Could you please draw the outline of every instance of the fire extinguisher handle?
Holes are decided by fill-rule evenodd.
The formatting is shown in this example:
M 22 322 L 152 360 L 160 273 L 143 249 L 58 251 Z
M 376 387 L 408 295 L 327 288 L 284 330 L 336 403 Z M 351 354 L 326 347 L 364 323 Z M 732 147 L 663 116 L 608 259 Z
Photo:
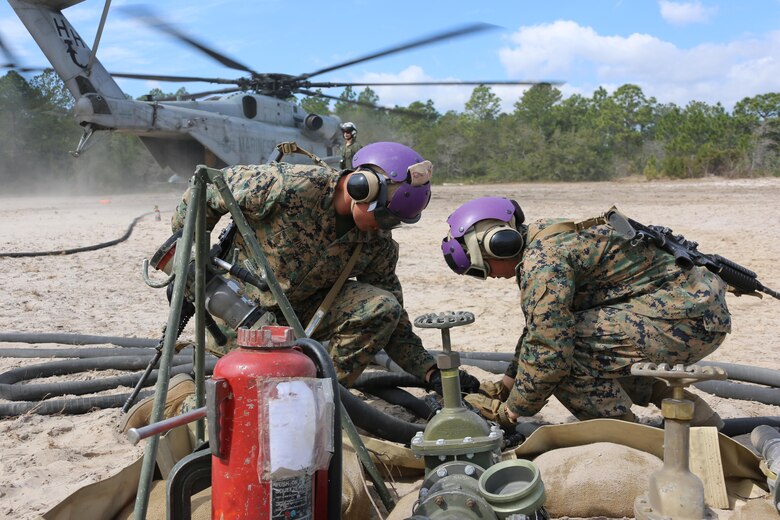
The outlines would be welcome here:
M 134 446 L 141 440 L 160 434 L 164 433 L 174 428 L 206 417 L 207 407 L 202 407 L 189 411 L 189 412 L 138 428 L 132 428 L 127 431 L 128 438 Z
M 221 449 L 222 447 L 221 436 L 222 424 L 222 403 L 231 398 L 230 389 L 230 385 L 226 379 L 213 377 L 206 382 L 207 422 L 211 454 L 219 458 L 223 458 Z

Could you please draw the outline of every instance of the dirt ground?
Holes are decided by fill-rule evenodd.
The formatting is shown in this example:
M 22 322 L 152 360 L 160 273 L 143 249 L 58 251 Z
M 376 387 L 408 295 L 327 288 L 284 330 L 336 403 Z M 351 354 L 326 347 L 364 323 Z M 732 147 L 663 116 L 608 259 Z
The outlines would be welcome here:
M 432 202 L 419 223 L 393 232 L 402 249 L 398 272 L 404 287 L 405 305 L 412 318 L 425 313 L 462 310 L 476 314 L 475 324 L 451 330 L 453 350 L 511 352 L 523 325 L 516 285 L 510 280 L 479 281 L 455 276 L 442 261 L 439 244 L 446 231 L 445 219 L 459 204 L 477 196 L 496 195 L 517 198 L 529 219 L 560 216 L 581 219 L 601 214 L 612 205 L 641 223 L 666 225 L 698 242 L 702 252 L 720 254 L 755 271 L 764 285 L 780 290 L 780 179 L 730 180 L 708 179 L 699 181 L 497 185 L 489 186 L 436 186 Z M 156 204 L 162 211 L 162 221 L 156 221 L 151 214 L 141 219 L 129 239 L 113 247 L 74 255 L 31 258 L 0 258 L 0 332 L 56 332 L 146 338 L 158 337 L 167 319 L 167 301 L 163 290 L 149 288 L 141 277 L 141 265 L 171 233 L 168 222 L 180 194 L 169 189 L 165 192 L 112 196 L 51 195 L 46 197 L 0 198 L 0 253 L 64 249 L 103 242 L 120 237 L 134 218 L 152 211 Z M 31 414 L 0 420 L 0 518 L 35 519 L 82 486 L 105 478 L 142 454 L 143 446 L 135 447 L 116 432 L 119 409 L 107 409 L 80 415 L 43 416 Z M 776 337 L 780 300 L 728 296 L 734 324 L 732 334 L 709 359 L 775 369 L 780 368 L 780 350 Z M 708 396 L 707 400 L 723 417 L 780 416 L 780 407 Z M 534 419 L 550 423 L 575 420 L 554 400 Z M 428 349 L 439 349 L 442 341 L 438 329 L 419 330 Z M 0 370 L 43 362 L 43 359 L 23 359 L 0 357 Z M 0 348 L 17 348 L 25 345 L 0 342 Z M 491 375 L 474 370 L 483 378 Z

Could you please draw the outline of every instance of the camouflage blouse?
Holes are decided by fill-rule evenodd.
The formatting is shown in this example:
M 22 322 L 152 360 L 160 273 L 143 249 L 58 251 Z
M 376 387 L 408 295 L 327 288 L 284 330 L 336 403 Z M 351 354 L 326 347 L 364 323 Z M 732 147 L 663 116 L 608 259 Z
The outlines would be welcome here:
M 579 232 L 564 232 L 537 239 L 532 238 L 541 230 L 564 219 L 548 219 L 529 224 L 528 233 L 530 239 L 516 272 L 521 294 L 521 305 L 526 321 L 526 329 L 519 345 L 519 364 L 516 386 L 507 405 L 517 413 L 530 416 L 539 411 L 561 380 L 570 373 L 574 353 L 578 312 L 599 307 L 614 307 L 653 319 L 698 318 L 707 330 L 730 332 L 731 323 L 725 300 L 725 286 L 719 278 L 704 268 L 682 269 L 675 265 L 673 256 L 654 246 L 643 243 L 633 246 L 608 225 L 594 226 Z
M 399 248 L 389 231 L 360 231 L 353 225 L 340 235 L 337 231 L 337 219 L 333 199 L 339 175 L 337 171 L 316 166 L 274 163 L 266 165 L 234 166 L 224 169 L 225 180 L 252 228 L 285 294 L 295 309 L 311 308 L 312 302 L 322 300 L 339 276 L 358 243 L 362 243 L 362 250 L 350 276 L 391 292 L 403 307 L 402 287 L 395 271 Z M 228 210 L 215 187 L 209 184 L 207 192 L 207 226 L 211 230 Z M 246 294 L 265 307 L 274 307 L 273 294 L 247 285 Z M 174 231 L 182 227 L 190 194 L 188 189 L 176 210 L 172 222 Z M 408 316 L 404 310 L 399 327 L 404 336 L 411 334 L 413 338 L 394 338 L 406 343 L 421 343 L 412 331 Z M 241 237 L 237 235 L 236 242 L 241 252 L 241 261 L 246 257 Z

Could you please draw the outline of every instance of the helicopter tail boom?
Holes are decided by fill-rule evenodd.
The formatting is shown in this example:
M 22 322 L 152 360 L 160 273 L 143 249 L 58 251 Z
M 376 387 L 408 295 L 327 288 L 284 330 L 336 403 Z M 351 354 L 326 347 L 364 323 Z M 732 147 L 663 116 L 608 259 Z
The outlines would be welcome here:
M 68 89 L 77 101 L 87 94 L 98 95 L 108 98 L 116 98 L 125 99 L 122 91 L 100 62 L 95 59 L 90 60 L 91 51 L 87 44 L 63 15 L 61 10 L 79 3 L 84 0 L 7 0 L 34 39 L 56 72 L 62 79 Z

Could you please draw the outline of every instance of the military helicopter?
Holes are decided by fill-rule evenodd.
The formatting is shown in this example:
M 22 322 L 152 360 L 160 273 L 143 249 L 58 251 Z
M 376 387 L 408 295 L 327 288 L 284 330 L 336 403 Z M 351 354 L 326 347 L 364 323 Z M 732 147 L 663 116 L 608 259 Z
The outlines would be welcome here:
M 314 88 L 402 85 L 522 85 L 535 83 L 519 81 L 495 81 L 383 83 L 316 82 L 310 80 L 315 76 L 391 54 L 494 28 L 487 24 L 472 24 L 421 38 L 315 71 L 297 75 L 258 72 L 188 36 L 145 9 L 135 7 L 135 16 L 156 29 L 211 57 L 223 65 L 248 75 L 233 79 L 108 72 L 61 11 L 85 0 L 7 0 L 75 99 L 74 115 L 84 132 L 73 154 L 79 156 L 95 132 L 110 131 L 137 135 L 161 167 L 168 167 L 180 176 L 188 177 L 199 163 L 219 168 L 232 164 L 253 164 L 267 162 L 276 152 L 275 147 L 279 142 L 293 141 L 331 164 L 339 163 L 334 153 L 340 134 L 341 121 L 338 117 L 305 112 L 294 100 L 294 94 L 339 100 Z M 232 86 L 191 95 L 175 100 L 136 101 L 127 98 L 113 77 L 170 82 L 205 82 Z M 0 50 L 6 54 L 10 63 L 4 65 L 28 72 L 35 69 L 19 67 L 7 47 L 0 42 Z M 93 47 L 97 49 L 109 6 L 107 2 Z M 353 100 L 358 105 L 375 106 Z

